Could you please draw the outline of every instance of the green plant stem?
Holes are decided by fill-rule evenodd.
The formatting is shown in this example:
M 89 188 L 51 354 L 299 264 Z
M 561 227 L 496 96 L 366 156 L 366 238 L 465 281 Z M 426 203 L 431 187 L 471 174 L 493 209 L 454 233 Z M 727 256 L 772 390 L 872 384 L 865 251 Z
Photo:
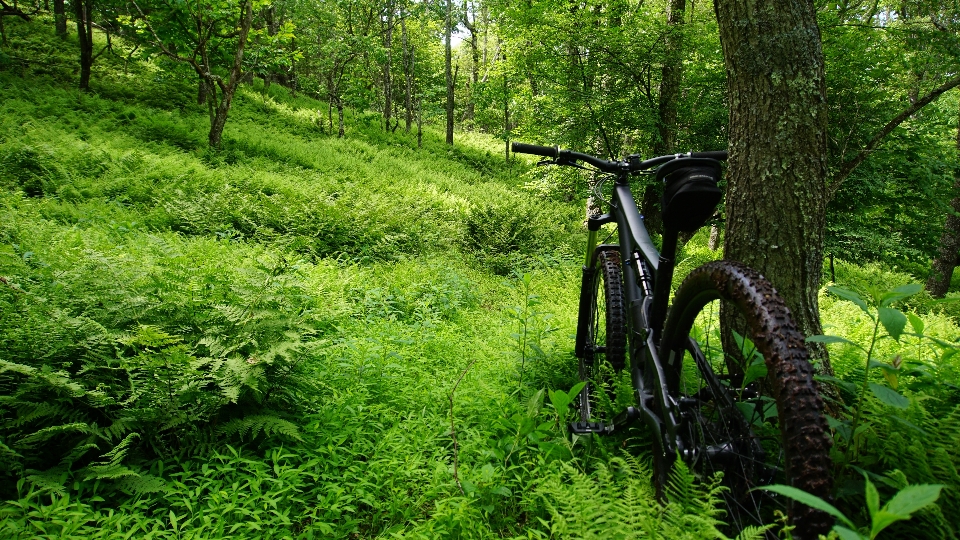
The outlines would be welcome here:
M 853 451 L 853 456 L 855 459 L 858 447 L 855 443 L 856 432 L 860 422 L 863 408 L 863 404 L 869 384 L 869 375 L 870 361 L 876 342 L 880 323 L 879 312 L 876 318 L 870 345 L 866 356 L 864 376 L 853 422 L 851 428 L 851 437 L 847 449 L 849 451 L 852 445 Z

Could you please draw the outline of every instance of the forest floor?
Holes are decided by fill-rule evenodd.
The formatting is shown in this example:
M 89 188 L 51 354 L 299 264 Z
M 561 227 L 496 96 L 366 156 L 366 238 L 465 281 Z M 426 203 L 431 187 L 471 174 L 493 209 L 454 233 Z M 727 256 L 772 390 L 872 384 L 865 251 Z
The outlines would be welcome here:
M 673 502 L 662 506 L 653 497 L 645 432 L 639 428 L 612 442 L 567 436 L 561 424 L 566 411 L 557 396 L 577 383 L 573 339 L 579 282 L 585 184 L 582 175 L 550 175 L 521 160 L 504 161 L 501 140 L 460 132 L 452 148 L 428 125 L 420 148 L 415 133 L 385 130 L 377 113 L 348 111 L 346 138 L 329 134 L 326 103 L 257 81 L 240 88 L 219 151 L 206 148 L 208 120 L 190 75 L 175 65 L 105 54 L 95 63 L 91 93 L 75 90 L 73 44 L 53 38 L 51 24 L 4 21 L 9 43 L 0 49 L 0 343 L 0 536 L 7 538 L 288 538 L 601 538 L 712 538 L 718 536 L 717 494 L 681 469 L 672 481 Z M 822 307 L 831 332 L 862 340 L 870 321 L 850 303 L 824 293 Z M 840 264 L 838 280 L 848 286 L 905 284 L 911 277 L 879 268 Z M 959 333 L 950 313 L 915 307 L 930 333 L 950 340 Z M 680 273 L 721 255 L 708 249 L 704 230 L 683 249 Z M 852 349 L 837 349 L 834 364 L 841 378 L 861 362 Z M 955 447 L 926 467 L 956 473 Z M 910 411 L 891 433 L 911 432 L 902 423 L 922 425 L 927 411 Z M 935 527 L 955 511 L 957 479 L 952 488 Z M 955 360 L 938 365 L 940 377 L 957 377 Z M 904 452 L 891 446 L 877 460 L 894 460 Z

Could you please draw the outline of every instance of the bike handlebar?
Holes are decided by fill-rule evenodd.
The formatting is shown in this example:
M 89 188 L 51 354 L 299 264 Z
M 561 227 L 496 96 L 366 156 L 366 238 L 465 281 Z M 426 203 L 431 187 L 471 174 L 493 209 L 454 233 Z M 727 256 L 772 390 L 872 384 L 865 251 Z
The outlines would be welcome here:
M 725 151 L 692 152 L 677 154 L 665 155 L 639 162 L 639 156 L 635 155 L 628 156 L 625 161 L 615 161 L 607 160 L 591 155 L 553 147 L 514 142 L 511 146 L 513 152 L 553 158 L 558 165 L 572 165 L 577 161 L 583 161 L 604 172 L 614 173 L 623 172 L 633 173 L 650 169 L 677 158 L 691 157 L 696 158 L 706 158 L 718 160 L 726 160 L 729 154 Z
M 559 147 L 551 147 L 517 142 L 513 142 L 511 148 L 514 153 L 521 153 L 555 158 L 558 157 Z

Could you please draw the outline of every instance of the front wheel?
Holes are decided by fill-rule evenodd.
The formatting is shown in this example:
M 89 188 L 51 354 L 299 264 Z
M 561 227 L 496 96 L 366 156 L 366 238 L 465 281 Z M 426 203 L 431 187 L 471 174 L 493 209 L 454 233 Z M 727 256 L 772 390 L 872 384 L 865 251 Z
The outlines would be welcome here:
M 606 413 L 604 405 L 612 395 L 612 375 L 623 370 L 626 356 L 626 314 L 620 254 L 615 250 L 602 250 L 597 255 L 596 264 L 584 281 L 584 289 L 581 294 L 586 295 L 582 304 L 586 311 L 581 314 L 584 346 L 579 361 L 579 379 L 587 384 L 578 397 L 580 420 L 584 422 L 602 422 L 608 420 L 610 415 Z
M 680 416 L 678 438 L 679 456 L 699 478 L 709 479 L 722 472 L 727 529 L 732 536 L 747 526 L 773 523 L 777 509 L 788 515 L 795 528 L 792 535 L 798 539 L 814 538 L 829 531 L 833 520 L 824 513 L 754 488 L 772 484 L 786 484 L 829 500 L 831 481 L 829 450 L 831 442 L 823 414 L 823 404 L 813 380 L 813 369 L 808 359 L 803 337 L 796 328 L 785 304 L 768 280 L 752 269 L 734 262 L 716 261 L 694 270 L 678 289 L 661 337 L 660 356 L 667 369 L 668 387 L 677 399 Z M 721 347 L 718 304 L 724 304 L 724 314 L 731 338 L 723 341 L 737 345 Z M 670 456 L 660 462 L 669 464 Z

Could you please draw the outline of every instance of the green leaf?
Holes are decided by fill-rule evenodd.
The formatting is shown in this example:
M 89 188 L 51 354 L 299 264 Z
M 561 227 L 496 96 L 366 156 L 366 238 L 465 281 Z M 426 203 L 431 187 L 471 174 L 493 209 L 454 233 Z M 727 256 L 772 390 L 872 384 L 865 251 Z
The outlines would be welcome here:
M 924 323 L 922 319 L 913 313 L 909 313 L 907 316 L 910 323 L 914 331 L 918 335 L 922 335 L 924 328 Z
M 859 345 L 845 338 L 839 336 L 825 335 L 814 335 L 806 338 L 806 341 L 809 342 L 829 344 L 836 343 L 844 343 L 852 345 L 860 348 Z
M 898 341 L 904 329 L 907 322 L 907 317 L 899 310 L 892 308 L 881 308 L 878 310 L 881 323 L 891 337 Z
M 842 389 L 852 394 L 856 394 L 858 389 L 857 384 L 850 382 L 841 380 L 833 376 L 825 375 L 815 375 L 814 379 L 818 381 L 827 382 L 833 384 Z
M 571 390 L 567 393 L 568 397 L 568 403 L 572 403 L 576 397 L 583 389 L 587 383 L 585 382 L 579 382 L 571 388 Z
M 900 491 L 889 501 L 884 505 L 883 510 L 897 515 L 904 515 L 908 516 L 926 506 L 935 502 L 939 497 L 941 490 L 944 486 L 940 484 L 920 484 L 909 486 Z
M 762 357 L 756 349 L 756 347 L 750 339 L 743 336 L 737 332 L 733 330 L 733 337 L 740 353 L 745 359 L 753 357 L 759 357 L 762 362 Z
M 914 283 L 901 286 L 884 293 L 881 297 L 881 307 L 886 307 L 895 302 L 918 293 L 922 290 L 922 285 Z
M 835 286 L 826 287 L 828 291 L 846 300 L 853 302 L 858 306 L 869 316 L 873 319 L 874 317 L 864 300 L 855 292 Z
M 868 367 L 871 369 L 878 368 L 882 369 L 884 372 L 893 373 L 899 373 L 899 369 L 889 364 L 874 360 L 870 360 L 868 363 Z
M 827 513 L 840 520 L 852 528 L 856 528 L 854 524 L 841 512 L 828 502 L 817 496 L 787 485 L 776 484 L 754 488 L 762 490 L 769 491 L 785 496 L 810 507 Z
M 908 428 L 916 431 L 925 437 L 930 435 L 926 431 L 914 424 L 894 414 L 891 414 L 887 416 L 892 420 Z
M 881 531 L 892 524 L 898 521 L 910 519 L 910 515 L 904 515 L 894 514 L 880 509 L 876 514 L 872 515 L 871 534 L 871 538 L 876 538 Z
M 865 497 L 868 511 L 871 516 L 876 515 L 879 511 L 880 506 L 879 503 L 879 494 L 876 488 L 869 478 L 865 477 Z
M 868 538 L 855 531 L 841 526 L 836 525 L 832 528 L 842 540 L 866 540 Z
M 527 411 L 527 416 L 531 418 L 535 418 L 539 412 L 543 401 L 544 395 L 544 389 L 540 389 L 534 394 L 528 402 Z
M 889 406 L 904 409 L 908 407 L 910 403 L 908 398 L 905 397 L 893 389 L 874 383 L 869 383 L 870 390 L 880 401 Z
M 554 390 L 549 392 L 549 398 L 553 406 L 557 413 L 563 415 L 566 411 L 571 401 L 566 392 L 559 390 Z

